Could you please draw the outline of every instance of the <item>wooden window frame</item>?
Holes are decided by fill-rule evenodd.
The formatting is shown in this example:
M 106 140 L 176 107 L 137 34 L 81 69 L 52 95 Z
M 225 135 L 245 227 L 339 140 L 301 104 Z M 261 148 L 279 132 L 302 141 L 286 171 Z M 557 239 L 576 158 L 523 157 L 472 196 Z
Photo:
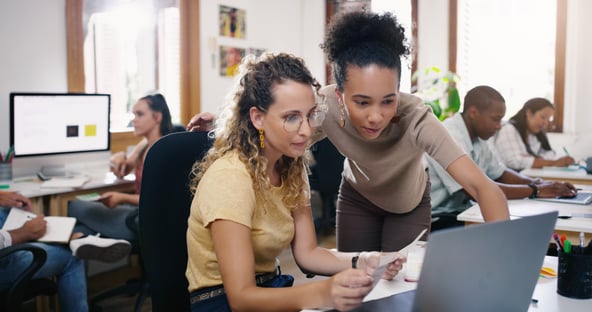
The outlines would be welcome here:
M 183 124 L 187 123 L 191 117 L 200 112 L 201 91 L 200 74 L 200 37 L 199 14 L 200 10 L 199 1 L 185 0 L 179 0 L 178 4 L 180 12 L 180 57 L 182 65 L 180 69 L 180 119 Z M 69 92 L 85 92 L 84 60 L 83 45 L 84 40 L 82 20 L 84 0 L 66 0 L 67 55 L 67 79 Z
M 553 102 L 555 107 L 554 120 L 554 129 L 550 132 L 563 132 L 563 127 L 565 86 L 566 46 L 567 14 L 567 1 L 561 0 L 557 0 L 556 36 L 555 55 L 554 97 Z M 457 58 L 457 36 L 458 14 L 458 0 L 449 0 L 449 62 L 448 66 L 451 71 L 456 72 Z

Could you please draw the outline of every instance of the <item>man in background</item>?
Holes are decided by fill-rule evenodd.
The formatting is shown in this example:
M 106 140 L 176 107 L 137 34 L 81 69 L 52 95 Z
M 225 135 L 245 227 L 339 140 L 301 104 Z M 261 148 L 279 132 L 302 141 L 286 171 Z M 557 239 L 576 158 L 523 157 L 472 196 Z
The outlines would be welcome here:
M 487 142 L 501 127 L 506 110 L 505 100 L 501 94 L 493 88 L 488 86 L 479 86 L 470 90 L 465 96 L 463 111 L 447 119 L 443 123 L 455 140 L 490 179 L 494 180 L 504 193 L 508 199 L 565 196 L 570 197 L 575 196 L 577 192 L 574 186 L 569 183 L 562 183 L 531 178 L 506 167 L 494 153 Z M 429 168 L 431 187 L 430 191 L 432 210 L 432 231 L 455 226 L 462 226 L 463 224 L 456 220 L 456 216 L 474 204 L 471 198 L 453 178 L 435 161 L 426 155 Z

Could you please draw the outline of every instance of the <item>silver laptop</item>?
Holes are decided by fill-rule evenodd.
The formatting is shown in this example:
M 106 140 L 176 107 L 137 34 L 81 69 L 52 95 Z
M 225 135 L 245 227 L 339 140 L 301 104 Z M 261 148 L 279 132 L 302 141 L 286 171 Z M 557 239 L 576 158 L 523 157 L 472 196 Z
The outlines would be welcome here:
M 370 311 L 374 312 L 389 311 L 438 311 L 442 312 L 485 311 L 527 311 L 530 303 L 549 244 L 558 214 L 554 211 L 544 214 L 525 217 L 516 220 L 482 224 L 468 227 L 445 230 L 433 233 L 429 238 L 418 284 L 417 289 L 388 297 L 366 302 L 353 311 Z
M 577 204 L 584 205 L 588 205 L 592 203 L 592 192 L 584 191 L 579 191 L 575 197 L 565 197 L 543 198 L 536 198 L 537 200 L 555 202 L 562 203 Z

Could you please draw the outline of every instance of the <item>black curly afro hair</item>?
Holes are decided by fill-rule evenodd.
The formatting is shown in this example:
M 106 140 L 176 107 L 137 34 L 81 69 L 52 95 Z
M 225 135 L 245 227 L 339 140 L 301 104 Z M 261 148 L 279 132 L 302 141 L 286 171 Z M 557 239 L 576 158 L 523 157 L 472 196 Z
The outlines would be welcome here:
M 343 84 L 346 80 L 346 70 L 348 65 L 363 67 L 374 64 L 384 67 L 398 70 L 399 80 L 401 73 L 401 57 L 408 57 L 410 50 L 404 32 L 404 28 L 391 13 L 378 14 L 364 11 L 356 11 L 336 15 L 330 23 L 324 42 L 321 46 L 332 66 L 333 74 L 339 89 L 343 91 Z

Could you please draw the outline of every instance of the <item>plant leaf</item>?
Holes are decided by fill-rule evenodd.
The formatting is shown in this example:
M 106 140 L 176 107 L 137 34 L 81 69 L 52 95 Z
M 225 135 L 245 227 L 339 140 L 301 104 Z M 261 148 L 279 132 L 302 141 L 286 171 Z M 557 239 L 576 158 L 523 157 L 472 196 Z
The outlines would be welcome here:
M 455 113 L 459 111 L 460 107 L 460 98 L 458 90 L 456 87 L 452 87 L 454 88 L 450 88 L 448 95 L 448 108 L 454 112 Z
M 425 102 L 425 104 L 431 107 L 432 111 L 436 117 L 440 117 L 442 113 L 442 110 L 438 100 L 432 100 L 434 101 L 429 101 Z

